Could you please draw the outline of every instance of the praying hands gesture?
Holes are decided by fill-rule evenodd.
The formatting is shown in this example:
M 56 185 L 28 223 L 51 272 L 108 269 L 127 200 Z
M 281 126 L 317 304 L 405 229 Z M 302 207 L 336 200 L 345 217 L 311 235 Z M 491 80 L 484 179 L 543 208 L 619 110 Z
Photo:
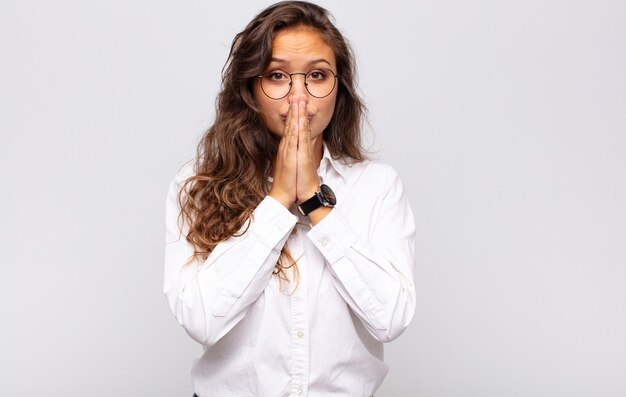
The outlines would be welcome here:
M 290 105 L 282 137 L 279 145 L 274 168 L 273 186 L 268 194 L 289 209 L 295 203 L 301 203 L 312 197 L 318 189 L 320 184 L 316 169 L 317 165 L 315 160 L 314 147 L 312 142 L 307 109 L 307 98 L 304 94 L 290 97 Z M 310 220 L 315 224 L 325 217 L 332 209 L 323 207 L 309 213 Z M 322 139 L 321 135 L 316 139 Z

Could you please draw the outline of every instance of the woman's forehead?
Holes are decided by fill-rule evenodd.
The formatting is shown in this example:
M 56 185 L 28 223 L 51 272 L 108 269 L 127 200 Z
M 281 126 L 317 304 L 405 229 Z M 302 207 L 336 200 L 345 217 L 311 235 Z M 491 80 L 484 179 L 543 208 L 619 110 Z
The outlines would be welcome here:
M 309 65 L 317 63 L 324 63 L 331 66 L 335 66 L 335 55 L 333 50 L 316 30 L 309 28 L 295 28 L 291 29 L 286 29 L 277 33 L 272 42 L 272 62 L 287 65 L 296 64 L 300 65 L 304 64 Z

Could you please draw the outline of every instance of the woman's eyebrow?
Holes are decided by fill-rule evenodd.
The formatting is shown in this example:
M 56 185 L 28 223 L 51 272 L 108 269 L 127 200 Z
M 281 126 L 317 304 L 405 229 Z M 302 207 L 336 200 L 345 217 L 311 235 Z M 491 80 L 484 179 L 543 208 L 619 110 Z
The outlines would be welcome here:
M 330 62 L 324 58 L 317 58 L 319 59 L 314 59 L 308 62 L 307 65 L 311 65 L 323 62 L 329 65 L 330 66 L 332 66 Z M 271 61 L 272 62 L 283 64 L 288 64 L 291 63 L 287 60 L 279 58 L 273 57 L 272 56 Z
M 323 62 L 329 65 L 329 66 L 333 66 L 330 63 L 330 62 L 323 58 L 318 58 L 320 59 L 316 59 L 309 62 L 309 65 L 316 64 L 322 62 Z

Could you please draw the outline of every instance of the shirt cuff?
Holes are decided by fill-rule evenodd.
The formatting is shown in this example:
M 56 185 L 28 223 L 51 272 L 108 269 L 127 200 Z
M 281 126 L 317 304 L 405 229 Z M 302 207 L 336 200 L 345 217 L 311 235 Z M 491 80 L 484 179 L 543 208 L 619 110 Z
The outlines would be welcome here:
M 341 214 L 338 208 L 333 208 L 333 210 L 309 231 L 307 235 L 324 256 L 331 265 L 335 263 L 347 255 L 349 250 L 357 240 L 357 236 L 347 223 L 345 219 Z
M 256 208 L 253 212 L 253 221 L 249 231 L 256 235 L 261 243 L 270 248 L 274 249 L 287 233 L 289 233 L 296 223 L 298 218 L 293 214 L 279 202 L 270 196 L 266 196 Z

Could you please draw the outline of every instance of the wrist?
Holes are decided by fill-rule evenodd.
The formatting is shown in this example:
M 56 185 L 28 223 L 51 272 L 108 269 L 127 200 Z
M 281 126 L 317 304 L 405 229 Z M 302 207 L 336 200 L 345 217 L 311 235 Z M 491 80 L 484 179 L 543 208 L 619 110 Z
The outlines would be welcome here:
M 281 204 L 286 208 L 289 209 L 292 205 L 294 201 L 283 195 L 281 195 L 275 192 L 270 191 L 268 195 L 277 201 Z
M 312 225 L 316 225 L 320 222 L 332 211 L 332 207 L 320 207 L 313 211 L 308 214 L 310 220 Z
M 315 195 L 320 189 L 320 185 L 318 184 L 314 186 L 303 190 L 298 192 L 297 203 L 300 204 L 306 201 Z

